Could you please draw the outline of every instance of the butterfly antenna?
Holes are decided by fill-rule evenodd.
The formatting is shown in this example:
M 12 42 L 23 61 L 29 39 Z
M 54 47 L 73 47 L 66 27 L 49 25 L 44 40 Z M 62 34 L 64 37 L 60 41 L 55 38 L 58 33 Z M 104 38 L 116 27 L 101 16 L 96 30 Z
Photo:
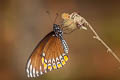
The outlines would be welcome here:
M 54 25 L 57 19 L 59 14 L 57 12 L 56 14 L 56 18 L 55 16 Z
M 49 11 L 46 11 L 46 12 L 48 15 L 51 22 L 52 23 L 53 23 L 52 20 L 51 16 Z

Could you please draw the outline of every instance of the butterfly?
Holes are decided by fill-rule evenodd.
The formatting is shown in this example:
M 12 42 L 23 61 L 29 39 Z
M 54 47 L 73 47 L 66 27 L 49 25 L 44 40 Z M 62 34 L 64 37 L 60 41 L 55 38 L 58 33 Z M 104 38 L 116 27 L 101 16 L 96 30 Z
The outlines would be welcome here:
M 69 49 L 67 44 L 63 37 L 63 32 L 60 27 L 60 25 L 54 24 L 53 25 L 53 31 L 48 34 L 41 40 L 33 51 L 27 62 L 26 68 L 27 76 L 30 77 L 37 77 L 52 70 L 58 69 L 64 66 L 68 60 L 68 51 Z

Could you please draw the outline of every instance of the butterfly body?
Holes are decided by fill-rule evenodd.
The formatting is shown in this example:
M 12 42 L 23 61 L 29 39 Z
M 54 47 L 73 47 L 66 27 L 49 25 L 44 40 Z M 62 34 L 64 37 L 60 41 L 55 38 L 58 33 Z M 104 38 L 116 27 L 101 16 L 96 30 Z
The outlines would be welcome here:
M 60 25 L 54 24 L 53 27 L 53 31 L 51 32 L 42 39 L 37 46 L 33 51 L 31 55 L 28 60 L 26 68 L 28 78 L 29 77 L 36 77 L 42 75 L 43 73 L 47 73 L 49 71 L 56 69 L 58 69 L 64 66 L 64 63 L 65 65 L 68 59 L 68 47 L 66 42 L 63 38 L 63 33 L 59 26 Z

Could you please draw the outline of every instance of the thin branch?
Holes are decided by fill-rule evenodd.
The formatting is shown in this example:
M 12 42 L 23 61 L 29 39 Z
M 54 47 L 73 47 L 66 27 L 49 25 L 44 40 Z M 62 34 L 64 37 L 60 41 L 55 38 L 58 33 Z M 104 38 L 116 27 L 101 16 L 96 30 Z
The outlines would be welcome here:
M 85 20 L 86 23 L 91 30 L 94 34 L 96 36 L 93 36 L 93 38 L 98 40 L 99 41 L 107 48 L 107 52 L 110 52 L 115 58 L 119 63 L 120 61 L 119 57 L 114 53 L 116 52 L 113 52 L 111 48 L 102 40 L 93 28 L 89 23 Z
M 71 29 L 71 31 L 73 31 L 77 29 L 82 29 L 86 30 L 88 29 L 84 27 L 89 27 L 91 31 L 92 31 L 94 35 L 93 38 L 98 40 L 99 41 L 107 48 L 107 52 L 111 53 L 120 64 L 120 60 L 119 57 L 114 53 L 116 52 L 113 52 L 111 48 L 102 40 L 93 28 L 84 18 L 75 12 L 74 12 L 70 14 L 66 13 L 63 13 L 62 17 L 64 20 L 64 25 L 63 26 L 67 29 Z M 69 24 L 72 23 L 72 25 Z M 76 26 L 76 24 L 77 24 L 77 25 Z M 78 24 L 79 24 L 79 25 L 78 26 Z

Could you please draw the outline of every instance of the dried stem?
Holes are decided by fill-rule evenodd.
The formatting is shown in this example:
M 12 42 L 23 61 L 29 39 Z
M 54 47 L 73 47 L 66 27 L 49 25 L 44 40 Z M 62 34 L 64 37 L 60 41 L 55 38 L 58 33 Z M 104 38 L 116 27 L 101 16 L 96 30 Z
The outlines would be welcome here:
M 62 17 L 64 20 L 64 25 L 63 26 L 67 29 L 71 29 L 69 30 L 73 31 L 77 29 L 82 29 L 86 30 L 88 29 L 83 27 L 89 27 L 91 31 L 92 31 L 94 35 L 93 38 L 98 40 L 99 41 L 107 48 L 107 52 L 111 53 L 116 59 L 120 64 L 120 60 L 119 57 L 114 53 L 116 52 L 113 52 L 111 48 L 102 40 L 93 28 L 84 18 L 75 12 L 71 13 L 70 15 L 66 13 L 63 14 Z M 78 25 L 76 27 L 76 24 L 80 24 Z M 72 24 L 71 25 L 71 23 L 72 23 Z
M 87 25 L 91 30 L 94 34 L 95 36 L 92 37 L 96 39 L 99 41 L 107 48 L 107 52 L 110 52 L 115 58 L 119 63 L 120 61 L 119 57 L 114 53 L 116 52 L 113 52 L 111 48 L 102 40 L 93 28 L 86 20 L 85 21 Z

